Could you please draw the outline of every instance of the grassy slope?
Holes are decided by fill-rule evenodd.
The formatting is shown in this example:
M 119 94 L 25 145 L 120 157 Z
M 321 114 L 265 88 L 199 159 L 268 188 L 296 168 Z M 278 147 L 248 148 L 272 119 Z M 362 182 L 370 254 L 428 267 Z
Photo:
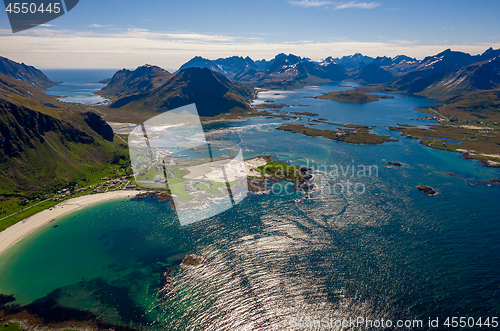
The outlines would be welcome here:
M 449 120 L 441 125 L 434 125 L 429 129 L 423 129 L 412 127 L 403 127 L 401 126 L 390 129 L 400 131 L 405 135 L 417 138 L 422 139 L 421 143 L 433 148 L 454 151 L 458 149 L 463 150 L 472 150 L 469 156 L 481 161 L 487 161 L 500 162 L 500 158 L 487 155 L 500 153 L 500 126 L 496 123 L 500 122 L 500 91 L 488 91 L 457 97 L 452 99 L 446 104 L 432 108 L 422 109 L 418 110 Z M 425 136 L 438 137 L 452 139 L 461 143 L 459 145 L 443 143 L 441 139 L 429 138 Z M 495 165 L 495 163 L 490 163 L 490 165 Z
M 500 90 L 491 91 L 469 94 L 449 99 L 443 104 L 441 106 L 435 107 L 435 111 L 447 118 L 462 121 L 468 121 L 489 123 L 500 122 Z M 433 113 L 433 110 L 419 109 L 418 110 L 430 113 Z
M 300 167 L 298 166 L 289 165 L 285 163 L 277 161 L 268 161 L 266 165 L 254 169 L 262 175 L 270 175 L 290 181 L 294 182 L 303 180 L 304 174 L 300 171 Z
M 60 105 L 66 105 L 25 84 L 0 74 L 0 102 L 3 108 L 0 120 L 5 132 L 11 132 L 18 153 L 4 156 L 5 150 L 2 151 L 2 160 L 0 164 L 0 219 L 34 204 L 33 200 L 26 206 L 26 200 L 32 200 L 37 197 L 43 200 L 45 195 L 67 187 L 71 183 L 78 183 L 83 186 L 99 182 L 101 177 L 109 176 L 114 170 L 120 168 L 118 162 L 120 154 L 126 160 L 127 148 L 118 138 L 113 142 L 106 141 L 90 128 L 79 113 L 71 109 L 54 107 Z M 0 221 L 0 229 L 13 224 L 19 220 L 52 205 L 47 202 Z M 36 138 L 39 128 L 29 126 L 38 122 L 38 118 L 53 119 L 49 121 L 60 125 L 68 133 L 64 134 L 53 128 L 42 134 L 43 139 Z M 72 140 L 69 132 L 76 132 L 88 137 L 93 143 Z M 32 119 L 29 124 L 16 117 L 15 113 L 24 115 L 23 119 Z M 48 116 L 43 117 L 40 113 Z M 111 163 L 115 159 L 115 164 Z

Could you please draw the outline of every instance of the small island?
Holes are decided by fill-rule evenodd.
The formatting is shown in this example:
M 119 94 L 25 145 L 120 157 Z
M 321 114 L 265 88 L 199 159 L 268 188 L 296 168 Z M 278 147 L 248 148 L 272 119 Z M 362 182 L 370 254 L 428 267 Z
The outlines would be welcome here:
M 385 142 L 398 141 L 387 136 L 381 136 L 368 132 L 371 128 L 367 126 L 350 124 L 346 125 L 338 125 L 342 127 L 338 130 L 324 130 L 311 128 L 305 125 L 299 124 L 288 124 L 276 128 L 276 129 L 289 132 L 298 133 L 309 136 L 316 137 L 323 137 L 327 139 L 338 141 L 350 144 L 358 144 L 377 145 Z
M 395 162 L 387 161 L 387 162 L 390 166 L 401 167 L 402 167 L 402 164 L 399 162 Z
M 183 259 L 180 265 L 183 267 L 190 266 L 194 267 L 198 266 L 203 263 L 206 262 L 207 259 L 203 256 L 192 254 L 187 254 Z
M 359 90 L 350 90 L 346 91 L 325 93 L 314 97 L 313 98 L 319 99 L 325 99 L 358 104 L 373 102 L 378 101 L 383 98 L 393 98 L 392 96 L 367 94 Z
M 430 196 L 434 196 L 438 194 L 435 190 L 428 186 L 417 186 L 418 189 L 422 192 Z
M 291 190 L 307 193 L 314 189 L 314 184 L 312 184 L 313 175 L 309 173 L 310 169 L 306 167 L 292 165 L 282 162 L 272 160 L 270 156 L 259 156 L 251 159 L 245 160 L 248 176 L 248 188 L 251 192 L 258 193 L 269 193 L 273 184 L 285 181 L 295 184 Z
M 300 116 L 318 116 L 320 115 L 315 113 L 309 112 L 291 112 L 291 114 L 292 114 Z

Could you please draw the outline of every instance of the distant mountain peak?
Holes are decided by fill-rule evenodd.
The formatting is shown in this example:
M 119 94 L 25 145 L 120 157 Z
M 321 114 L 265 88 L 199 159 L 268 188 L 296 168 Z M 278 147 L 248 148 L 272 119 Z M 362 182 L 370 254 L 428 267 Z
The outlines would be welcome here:
M 398 64 L 405 61 L 408 62 L 417 62 L 417 60 L 416 58 L 412 58 L 408 56 L 404 55 L 398 55 L 392 58 L 393 63 Z
M 479 56 L 481 61 L 487 60 L 492 58 L 500 56 L 500 49 L 498 49 L 496 50 L 491 47 L 488 49 L 487 49 L 484 53 Z
M 196 104 L 200 116 L 212 117 L 224 113 L 246 111 L 250 109 L 249 102 L 254 96 L 254 89 L 240 83 L 232 82 L 219 72 L 213 71 L 208 68 L 189 67 L 182 70 L 165 84 L 155 89 L 151 89 L 141 94 L 137 94 L 129 95 L 115 101 L 110 107 L 113 108 L 124 108 L 136 110 L 163 111 L 175 109 L 192 103 Z
M 321 66 L 327 66 L 331 64 L 337 65 L 338 64 L 333 57 L 329 56 L 331 57 L 328 57 L 322 61 L 319 61 L 319 63 L 317 63 Z
M 107 85 L 103 89 L 98 92 L 99 95 L 103 95 L 115 99 L 120 98 L 127 95 L 146 92 L 150 89 L 158 87 L 166 82 L 174 76 L 164 69 L 154 65 L 146 64 L 131 71 L 126 69 L 121 70 L 115 73 Z
M 440 53 L 435 56 L 441 56 L 446 55 L 452 53 L 452 50 L 449 48 Z

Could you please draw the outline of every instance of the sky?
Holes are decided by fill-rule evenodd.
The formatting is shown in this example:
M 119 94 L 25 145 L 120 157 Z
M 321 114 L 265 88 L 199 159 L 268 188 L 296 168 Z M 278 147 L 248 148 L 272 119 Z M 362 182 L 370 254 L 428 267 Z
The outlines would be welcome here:
M 227 0 L 80 0 L 79 4 L 68 13 L 44 25 L 13 34 L 5 11 L 0 11 L 0 56 L 41 68 L 134 68 L 147 63 L 157 65 L 169 70 L 175 70 L 194 56 L 201 56 L 211 59 L 236 55 L 269 60 L 279 53 L 293 54 L 314 59 L 350 55 L 358 52 L 371 56 L 394 56 L 403 54 L 421 59 L 449 48 L 474 54 L 482 53 L 489 47 L 500 48 L 500 26 L 498 19 L 500 0 L 433 0 L 385 0 L 363 1 L 295 0 L 255 0 L 249 1 Z

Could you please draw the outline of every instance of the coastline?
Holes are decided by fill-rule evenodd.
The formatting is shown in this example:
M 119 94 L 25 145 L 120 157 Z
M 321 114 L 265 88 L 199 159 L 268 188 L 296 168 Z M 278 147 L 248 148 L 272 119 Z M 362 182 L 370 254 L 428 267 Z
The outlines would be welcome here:
M 144 191 L 115 191 L 111 192 L 88 195 L 71 199 L 64 201 L 49 209 L 40 212 L 11 226 L 0 233 L 0 255 L 25 237 L 38 229 L 54 220 L 62 217 L 68 214 L 97 203 L 122 198 L 135 197 L 137 194 L 144 193 Z

